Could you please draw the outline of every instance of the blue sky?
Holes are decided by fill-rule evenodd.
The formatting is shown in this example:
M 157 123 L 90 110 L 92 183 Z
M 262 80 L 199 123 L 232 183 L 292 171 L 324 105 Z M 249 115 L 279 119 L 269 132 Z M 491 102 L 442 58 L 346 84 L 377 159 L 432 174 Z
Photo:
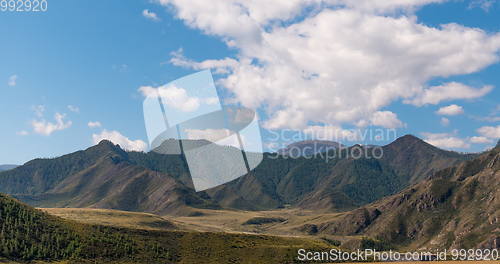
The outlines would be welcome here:
M 470 98 L 450 97 L 431 103 L 417 100 L 417 92 L 404 99 L 402 95 L 378 105 L 375 109 L 362 109 L 353 117 L 333 116 L 328 119 L 315 119 L 316 111 L 329 112 L 309 105 L 297 105 L 284 93 L 277 94 L 275 99 L 266 99 L 267 93 L 262 91 L 244 92 L 253 86 L 236 88 L 230 86 L 245 78 L 243 64 L 244 58 L 250 58 L 250 65 L 264 66 L 258 71 L 268 73 L 276 68 L 267 68 L 264 54 L 257 58 L 247 54 L 260 50 L 260 38 L 252 34 L 272 35 L 290 24 L 301 24 L 304 17 L 320 15 L 324 7 L 317 7 L 315 13 L 302 11 L 285 19 L 281 17 L 258 21 L 265 31 L 258 33 L 245 27 L 240 29 L 196 18 L 206 13 L 192 9 L 188 15 L 179 13 L 185 8 L 176 1 L 161 0 L 162 4 L 149 1 L 49 1 L 48 12 L 38 13 L 0 12 L 0 25 L 0 121 L 2 125 L 0 132 L 0 164 L 20 164 L 38 157 L 53 157 L 89 147 L 98 139 L 108 136 L 125 140 L 132 147 L 142 146 L 139 141 L 148 142 L 142 111 L 143 96 L 138 88 L 145 86 L 157 87 L 211 66 L 219 92 L 228 97 L 234 93 L 237 102 L 258 109 L 261 118 L 263 141 L 267 143 L 271 130 L 277 131 L 290 128 L 306 131 L 315 126 L 332 125 L 344 129 L 395 128 L 400 136 L 409 133 L 425 138 L 443 147 L 460 151 L 482 151 L 498 139 L 500 108 L 500 65 L 496 62 L 477 62 L 478 66 L 465 75 L 462 68 L 430 78 L 416 78 L 425 89 L 455 82 L 473 89 Z M 486 9 L 484 1 L 473 4 L 468 1 L 447 1 L 416 7 L 414 12 L 401 14 L 369 13 L 374 17 L 414 17 L 417 23 L 428 28 L 439 28 L 441 24 L 456 23 L 469 28 L 481 28 L 484 39 L 492 39 L 489 53 L 480 56 L 498 56 L 500 48 L 493 39 L 500 30 L 498 15 L 500 4 L 495 1 Z M 280 72 L 271 77 L 262 73 L 255 85 L 274 82 L 270 89 L 278 89 Z M 326 69 L 301 80 L 306 84 L 317 76 L 322 85 L 330 79 L 320 79 L 329 74 Z M 272 48 L 281 45 L 280 50 L 287 51 L 288 46 L 280 44 L 281 38 L 269 38 L 267 45 Z M 436 114 L 439 108 L 457 105 L 448 109 L 449 115 Z M 477 91 L 486 86 L 492 86 L 488 92 L 479 96 Z M 315 101 L 315 95 L 304 93 L 304 100 Z M 295 122 L 294 114 L 304 117 L 302 122 Z M 218 67 L 206 60 L 221 60 Z M 368 39 L 366 45 L 382 45 Z M 366 141 L 360 142 L 386 144 L 388 140 L 380 142 Z M 467 37 L 454 32 L 458 40 Z M 177 58 L 186 64 L 175 63 L 172 58 Z M 341 80 L 348 90 L 351 83 Z M 391 77 L 382 76 L 386 85 Z M 406 78 L 403 83 L 418 83 Z M 351 99 L 347 93 L 339 99 Z M 307 54 L 318 51 L 302 49 Z M 279 119 L 277 114 L 281 109 L 284 113 Z M 287 59 L 276 54 L 276 60 Z M 381 112 L 370 117 L 370 111 Z M 249 7 L 250 13 L 260 9 Z M 345 7 L 331 7 L 336 11 Z M 248 70 L 248 77 L 256 73 Z M 297 94 L 296 90 L 290 90 L 290 94 Z M 404 65 L 405 52 L 401 54 Z M 328 14 L 335 20 L 336 14 Z M 303 89 L 311 93 L 317 90 Z M 396 90 L 402 94 L 409 91 Z

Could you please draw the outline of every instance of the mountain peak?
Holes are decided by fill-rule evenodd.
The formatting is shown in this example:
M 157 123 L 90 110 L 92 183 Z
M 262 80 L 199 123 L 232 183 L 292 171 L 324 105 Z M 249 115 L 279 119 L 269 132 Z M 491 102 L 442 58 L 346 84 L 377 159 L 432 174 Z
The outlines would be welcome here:
M 388 145 L 386 146 L 410 147 L 408 146 L 418 146 L 425 147 L 423 146 L 431 147 L 434 149 L 440 149 L 436 147 L 432 145 L 431 145 L 420 138 L 415 136 L 411 134 L 407 134 L 398 138 Z
M 451 153 L 451 151 L 449 151 L 443 150 L 413 135 L 409 134 L 403 136 L 398 138 L 394 141 L 386 146 L 393 149 L 399 149 L 399 151 L 403 150 L 404 149 L 413 149 L 413 151 L 421 152 L 425 150 L 424 149 L 433 153 L 436 151 L 441 151 Z
M 121 156 L 125 157 L 127 156 L 127 152 L 121 148 L 118 144 L 114 144 L 114 143 L 108 140 L 104 139 L 105 140 L 101 140 L 98 144 L 91 147 L 86 150 L 89 155 L 93 155 L 98 154 L 96 155 L 101 155 L 105 153 L 112 152 Z M 96 154 L 91 154 L 94 153 Z
M 109 140 L 105 139 L 102 140 L 96 145 L 101 146 L 115 146 L 115 144 Z
M 401 137 L 400 137 L 393 142 L 399 142 L 397 141 L 404 142 L 424 142 L 423 140 L 411 134 L 407 134 Z

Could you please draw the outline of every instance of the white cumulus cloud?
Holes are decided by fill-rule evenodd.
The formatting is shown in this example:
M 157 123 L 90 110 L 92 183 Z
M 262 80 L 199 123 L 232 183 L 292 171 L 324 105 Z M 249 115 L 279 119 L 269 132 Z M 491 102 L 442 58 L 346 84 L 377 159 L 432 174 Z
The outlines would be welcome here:
M 372 115 L 371 119 L 371 123 L 376 126 L 380 126 L 386 128 L 397 128 L 402 127 L 405 125 L 398 118 L 396 114 L 390 111 L 377 111 Z
M 455 104 L 452 104 L 452 105 L 441 107 L 436 113 L 440 115 L 446 115 L 450 116 L 462 114 L 464 113 L 463 107 L 459 106 Z
M 455 82 L 451 82 L 438 86 L 434 86 L 424 90 L 424 91 L 412 100 L 406 100 L 410 103 L 419 106 L 427 104 L 437 104 L 443 101 L 446 101 L 460 99 L 473 99 L 481 97 L 485 95 L 490 92 L 494 87 L 489 85 L 479 88 L 475 88 L 459 83 Z
M 494 142 L 490 139 L 486 137 L 480 136 L 474 136 L 470 138 L 470 142 L 473 143 L 478 144 L 490 143 Z
M 484 126 L 478 129 L 477 130 L 478 133 L 483 136 L 489 138 L 495 139 L 500 138 L 500 125 L 499 125 L 495 127 L 493 126 Z
M 146 151 L 147 149 L 147 145 L 144 141 L 140 140 L 131 140 L 117 131 L 112 130 L 114 131 L 103 130 L 101 133 L 92 135 L 92 140 L 94 144 L 98 144 L 100 141 L 104 140 L 108 140 L 116 144 L 120 145 L 120 147 L 126 150 L 133 151 Z
M 199 108 L 200 104 L 200 99 L 196 97 L 190 97 L 185 89 L 177 87 L 173 85 L 166 85 L 155 88 L 150 86 L 143 86 L 138 89 L 145 97 L 161 97 L 164 101 L 164 103 L 171 107 L 180 111 L 187 112 L 191 112 L 195 111 Z
M 35 133 L 47 136 L 51 135 L 53 132 L 63 130 L 68 128 L 72 126 L 72 121 L 70 120 L 66 121 L 64 120 L 65 116 L 65 114 L 56 113 L 54 119 L 55 117 L 55 123 L 49 122 L 43 119 L 41 120 L 32 120 L 31 124 Z
M 195 69 L 196 70 L 209 69 L 213 68 L 217 74 L 226 74 L 231 72 L 231 68 L 235 68 L 239 64 L 237 60 L 231 58 L 227 58 L 220 60 L 206 60 L 201 62 L 197 62 L 184 57 L 182 53 L 183 49 L 180 49 L 171 53 L 172 57 L 170 60 L 170 63 L 176 66 L 187 68 Z
M 430 144 L 440 148 L 449 149 L 465 149 L 470 148 L 470 144 L 464 139 L 458 137 L 454 134 L 446 133 L 421 133 L 424 137 L 424 141 L 425 141 Z
M 206 34 L 218 36 L 239 53 L 233 58 L 195 62 L 183 57 L 181 53 L 175 53 L 171 61 L 175 65 L 197 69 L 212 68 L 217 72 L 224 73 L 219 80 L 220 84 L 233 93 L 236 100 L 249 108 L 265 107 L 270 118 L 264 125 L 270 129 L 286 128 L 303 129 L 311 122 L 337 126 L 345 123 L 352 124 L 365 123 L 372 119 L 373 114 L 399 100 L 418 106 L 452 100 L 478 98 L 488 93 L 494 87 L 486 86 L 476 88 L 453 82 L 431 87 L 426 84 L 433 78 L 467 74 L 479 71 L 499 60 L 500 34 L 488 33 L 479 29 L 466 27 L 454 23 L 433 27 L 419 23 L 412 10 L 426 4 L 444 1 L 434 0 L 356 0 L 308 1 L 292 0 L 273 1 L 273 5 L 261 0 L 222 0 L 206 1 L 184 0 L 159 0 L 160 4 L 171 7 L 177 17 L 190 27 L 202 30 Z M 402 124 L 395 122 L 378 122 L 387 126 L 397 126 Z

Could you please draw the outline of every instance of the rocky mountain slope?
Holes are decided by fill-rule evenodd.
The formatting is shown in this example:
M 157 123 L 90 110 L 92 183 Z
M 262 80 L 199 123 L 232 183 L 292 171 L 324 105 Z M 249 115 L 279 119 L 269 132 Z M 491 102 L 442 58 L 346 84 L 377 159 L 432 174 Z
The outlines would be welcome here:
M 391 196 L 359 209 L 345 213 L 333 220 L 319 224 L 315 227 L 318 233 L 355 236 L 366 235 L 392 245 L 396 245 L 412 249 L 446 249 L 500 248 L 500 146 L 472 160 L 464 162 L 456 166 L 435 172 L 431 178 L 410 187 L 395 195 Z

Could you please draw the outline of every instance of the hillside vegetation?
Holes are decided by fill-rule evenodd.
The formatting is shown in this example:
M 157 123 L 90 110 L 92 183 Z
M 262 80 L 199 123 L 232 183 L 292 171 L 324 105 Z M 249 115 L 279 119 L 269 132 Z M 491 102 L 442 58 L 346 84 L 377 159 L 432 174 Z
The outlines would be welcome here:
M 298 248 L 322 249 L 327 249 L 327 244 L 306 239 L 236 234 L 140 230 L 92 225 L 81 224 L 56 217 L 30 207 L 4 195 L 0 195 L 0 222 L 2 229 L 0 236 L 0 256 L 14 261 L 41 260 L 45 261 L 64 260 L 71 260 L 75 263 L 128 263 L 293 263 Z
M 398 194 L 388 197 L 369 205 L 341 215 L 332 220 L 316 224 L 317 234 L 331 234 L 349 236 L 356 236 L 363 235 L 372 237 L 389 244 L 400 248 L 419 249 L 446 249 L 500 248 L 500 146 L 484 154 L 477 158 L 437 172 L 430 179 L 407 188 Z
M 15 169 L 0 173 L 0 192 L 9 194 L 33 206 L 42 207 L 88 207 L 117 209 L 131 211 L 165 213 L 175 213 L 187 206 L 207 208 L 218 208 L 215 204 L 195 193 L 196 192 L 181 181 L 184 174 L 178 171 L 183 168 L 178 157 L 153 153 L 149 154 L 123 151 L 118 145 L 114 145 L 108 141 L 103 142 L 86 150 L 73 153 L 54 159 L 37 159 Z M 141 166 L 142 162 L 146 165 L 150 164 L 156 171 Z M 155 164 L 165 164 L 158 169 Z M 150 158 L 140 158 L 146 155 Z M 164 162 L 157 161 L 159 158 Z

